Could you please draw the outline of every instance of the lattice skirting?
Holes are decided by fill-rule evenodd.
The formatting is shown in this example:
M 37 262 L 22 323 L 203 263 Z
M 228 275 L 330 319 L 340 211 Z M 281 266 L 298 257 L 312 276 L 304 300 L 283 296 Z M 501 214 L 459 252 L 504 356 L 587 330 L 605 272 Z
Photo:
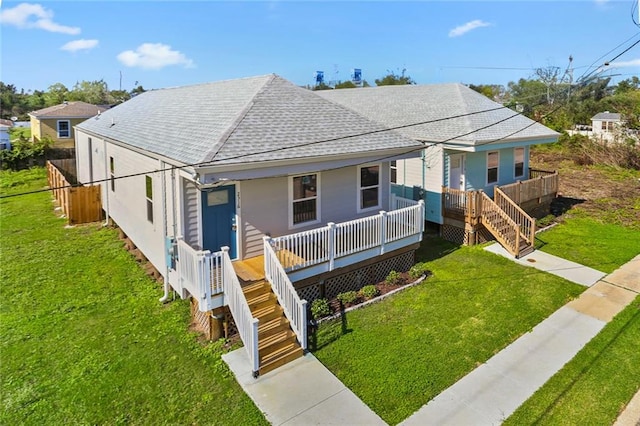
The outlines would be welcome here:
M 325 281 L 314 284 L 298 289 L 298 294 L 310 304 L 316 299 L 323 297 L 330 300 L 340 293 L 348 291 L 359 291 L 364 285 L 374 284 L 384 280 L 387 275 L 393 270 L 400 272 L 406 272 L 414 265 L 414 252 L 410 251 L 385 260 L 347 273 L 330 278 Z
M 480 244 L 486 242 L 495 240 L 493 236 L 484 226 L 480 225 L 476 228 L 475 232 L 451 225 L 444 224 L 441 228 L 441 235 L 443 239 L 462 245 L 471 245 Z

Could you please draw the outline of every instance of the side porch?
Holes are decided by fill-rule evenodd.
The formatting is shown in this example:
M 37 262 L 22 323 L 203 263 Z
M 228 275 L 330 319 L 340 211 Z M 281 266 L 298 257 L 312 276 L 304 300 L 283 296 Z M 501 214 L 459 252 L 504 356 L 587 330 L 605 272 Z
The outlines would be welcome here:
M 263 237 L 263 255 L 232 262 L 227 247 L 216 253 L 194 249 L 181 238 L 167 242 L 168 261 L 170 261 L 169 283 L 183 298 L 192 297 L 196 311 L 220 317 L 229 312 L 234 326 L 243 342 L 253 366 L 254 375 L 263 374 L 300 356 L 307 350 L 308 300 L 320 297 L 326 280 L 369 268 L 381 262 L 389 263 L 391 259 L 413 259 L 413 252 L 421 240 L 424 227 L 424 203 L 393 196 L 390 211 L 346 222 L 330 223 L 323 227 L 279 237 Z
M 472 245 L 496 239 L 515 257 L 519 257 L 533 250 L 535 234 L 535 215 L 543 211 L 548 211 L 550 203 L 557 197 L 559 181 L 558 171 L 546 171 L 529 168 L 529 179 L 495 187 L 493 200 L 481 190 L 465 191 L 442 186 L 442 201 L 443 223 L 441 230 L 442 236 L 447 239 L 461 244 Z

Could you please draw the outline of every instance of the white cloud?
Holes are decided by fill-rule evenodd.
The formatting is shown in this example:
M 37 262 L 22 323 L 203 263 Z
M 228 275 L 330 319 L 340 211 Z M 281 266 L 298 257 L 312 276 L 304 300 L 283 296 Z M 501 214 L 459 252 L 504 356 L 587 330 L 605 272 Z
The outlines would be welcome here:
M 67 51 L 74 52 L 82 50 L 89 50 L 95 48 L 99 43 L 99 41 L 95 39 L 80 39 L 71 41 L 63 45 L 60 49 Z
M 51 32 L 75 35 L 81 32 L 80 27 L 70 27 L 59 24 L 53 21 L 53 12 L 39 4 L 22 3 L 13 8 L 0 11 L 0 22 L 4 24 L 12 25 L 18 28 L 25 29 L 40 29 Z
M 183 53 L 171 49 L 171 46 L 159 43 L 144 43 L 138 47 L 135 51 L 131 50 L 124 51 L 117 55 L 117 59 L 126 66 L 133 67 L 137 67 L 145 69 L 159 69 L 173 65 L 182 65 L 186 68 L 190 68 L 195 66 L 192 60 L 187 58 Z
M 461 25 L 456 27 L 449 32 L 449 37 L 456 37 L 464 35 L 464 34 L 477 28 L 491 26 L 491 24 L 480 20 L 474 20 Z
M 640 67 L 640 58 L 636 59 L 634 59 L 626 61 L 615 61 L 608 65 L 608 68 L 614 68 L 635 67 Z

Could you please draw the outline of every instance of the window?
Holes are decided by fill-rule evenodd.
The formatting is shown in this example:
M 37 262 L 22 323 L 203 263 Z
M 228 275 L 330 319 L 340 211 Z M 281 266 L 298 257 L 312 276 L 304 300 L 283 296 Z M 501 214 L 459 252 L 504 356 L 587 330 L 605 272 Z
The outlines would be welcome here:
M 390 164 L 390 182 L 393 183 L 397 183 L 397 162 L 395 161 L 391 161 Z
M 487 152 L 487 184 L 494 184 L 498 182 L 498 173 L 499 159 L 499 155 L 498 151 Z
M 380 165 L 370 165 L 368 166 L 362 166 L 358 167 L 358 185 L 359 189 L 358 194 L 358 211 L 366 210 L 380 207 L 380 179 L 379 175 L 380 169 Z
M 114 158 L 112 157 L 110 157 L 110 177 L 111 191 L 114 192 L 115 192 L 115 165 Z
M 70 121 L 68 120 L 58 120 L 57 123 L 58 138 L 70 138 L 71 136 L 70 125 Z
M 514 163 L 515 161 L 514 170 L 514 177 L 516 178 L 525 176 L 524 175 L 524 148 L 515 148 L 514 151 Z
M 145 176 L 146 192 L 147 220 L 151 223 L 153 223 L 153 182 L 151 176 Z
M 319 222 L 319 174 L 307 174 L 309 175 L 296 176 L 290 178 L 291 220 L 291 225 L 309 224 Z

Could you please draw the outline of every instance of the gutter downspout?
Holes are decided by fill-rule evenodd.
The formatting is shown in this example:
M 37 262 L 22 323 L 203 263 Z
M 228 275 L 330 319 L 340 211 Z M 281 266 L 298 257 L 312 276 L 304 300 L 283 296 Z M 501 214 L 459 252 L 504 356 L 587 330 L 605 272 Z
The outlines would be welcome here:
M 166 241 L 167 232 L 168 230 L 167 219 L 166 196 L 166 182 L 165 163 L 162 161 L 160 161 L 161 179 L 161 196 L 163 208 L 162 227 L 163 225 L 163 237 Z M 169 265 L 170 264 L 166 263 L 165 268 L 165 275 L 163 280 L 164 284 L 164 294 L 159 300 L 160 303 L 164 303 L 168 300 L 170 291 L 169 276 L 170 270 Z M 173 167 L 172 169 L 172 179 L 173 177 Z M 175 217 L 174 220 L 175 223 Z

